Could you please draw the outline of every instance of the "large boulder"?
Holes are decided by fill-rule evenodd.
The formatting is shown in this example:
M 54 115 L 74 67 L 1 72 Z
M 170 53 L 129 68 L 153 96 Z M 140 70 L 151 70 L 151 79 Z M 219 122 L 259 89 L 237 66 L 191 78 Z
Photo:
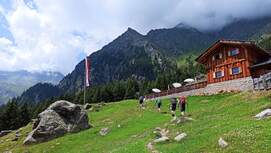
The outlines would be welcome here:
M 71 103 L 67 101 L 62 100 L 56 102 L 52 104 L 44 111 L 38 115 L 38 119 L 35 123 L 33 131 L 29 133 L 29 134 L 25 140 L 24 139 L 24 144 L 30 144 L 42 142 L 46 141 L 62 136 L 66 133 L 69 133 L 78 132 L 82 130 L 87 129 L 91 127 L 89 123 L 88 122 L 88 118 L 86 110 L 80 105 L 78 105 Z

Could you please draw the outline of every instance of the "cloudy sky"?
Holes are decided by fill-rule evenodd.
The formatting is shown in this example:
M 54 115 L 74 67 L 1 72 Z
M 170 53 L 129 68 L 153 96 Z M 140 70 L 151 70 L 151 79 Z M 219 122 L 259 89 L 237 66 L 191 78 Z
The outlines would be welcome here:
M 44 70 L 59 71 L 65 74 L 73 70 L 74 66 L 87 55 L 99 49 L 106 44 L 125 31 L 128 27 L 132 27 L 141 33 L 146 34 L 150 29 L 161 28 L 168 28 L 173 27 L 179 23 L 183 23 L 191 26 L 203 31 L 220 28 L 234 19 L 239 18 L 254 18 L 271 14 L 271 0 L 0 0 L 0 70 L 19 70 L 23 69 L 33 71 L 40 71 Z

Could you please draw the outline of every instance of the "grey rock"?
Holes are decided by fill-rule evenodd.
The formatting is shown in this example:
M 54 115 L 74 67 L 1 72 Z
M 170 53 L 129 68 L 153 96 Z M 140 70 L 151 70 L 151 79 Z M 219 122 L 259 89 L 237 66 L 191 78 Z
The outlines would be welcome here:
M 100 133 L 101 136 L 104 136 L 108 134 L 110 130 L 107 126 L 106 128 L 102 128 L 99 133 Z
M 84 109 L 88 110 L 89 109 L 93 107 L 94 106 L 88 103 L 84 105 Z
M 182 133 L 178 135 L 173 139 L 178 142 L 184 139 L 187 135 L 186 133 Z
M 228 145 L 228 144 L 225 140 L 224 141 L 221 137 L 218 141 L 219 146 L 222 148 L 226 148 Z
M 4 130 L 0 132 L 0 137 L 2 137 L 12 132 L 12 130 Z
M 166 137 L 167 137 L 167 136 L 169 132 L 169 130 L 160 128 L 161 127 L 159 127 L 155 128 L 156 129 L 152 132 L 156 135 L 157 138 Z
M 271 116 L 271 109 L 267 109 L 263 111 L 256 115 L 255 118 L 259 120 L 262 119 L 266 118 L 267 117 Z
M 38 115 L 38 118 L 36 122 L 36 126 L 34 130 L 30 132 L 26 139 L 25 138 L 24 143 L 25 145 L 42 142 L 46 141 L 62 136 L 67 133 L 79 132 L 79 131 L 87 129 L 91 127 L 89 123 L 88 122 L 88 118 L 86 110 L 80 105 L 78 105 L 71 103 L 70 102 L 61 100 L 56 102 L 51 105 L 44 111 Z
M 156 143 L 159 143 L 169 141 L 169 138 L 165 136 L 162 137 L 157 139 L 156 139 L 152 142 Z

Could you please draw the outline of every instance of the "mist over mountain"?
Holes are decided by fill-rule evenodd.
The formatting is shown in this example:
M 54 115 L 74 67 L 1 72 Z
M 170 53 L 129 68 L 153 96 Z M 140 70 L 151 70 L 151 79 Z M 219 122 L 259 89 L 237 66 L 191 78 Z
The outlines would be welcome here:
M 10 98 L 18 96 L 21 94 L 30 87 L 40 82 L 45 83 L 45 82 L 50 83 L 57 85 L 62 78 L 64 77 L 62 73 L 56 72 L 45 71 L 43 72 L 30 72 L 23 70 L 19 71 L 0 71 L 0 105 L 7 102 Z

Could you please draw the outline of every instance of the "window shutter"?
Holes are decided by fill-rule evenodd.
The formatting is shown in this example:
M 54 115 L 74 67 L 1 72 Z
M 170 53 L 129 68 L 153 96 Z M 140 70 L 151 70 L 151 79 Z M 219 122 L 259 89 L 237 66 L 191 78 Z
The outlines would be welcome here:
M 219 59 L 222 59 L 222 53 L 219 53 Z
M 216 78 L 216 74 L 217 73 L 213 72 L 213 78 Z
M 230 68 L 229 71 L 230 75 L 232 75 L 232 68 Z

